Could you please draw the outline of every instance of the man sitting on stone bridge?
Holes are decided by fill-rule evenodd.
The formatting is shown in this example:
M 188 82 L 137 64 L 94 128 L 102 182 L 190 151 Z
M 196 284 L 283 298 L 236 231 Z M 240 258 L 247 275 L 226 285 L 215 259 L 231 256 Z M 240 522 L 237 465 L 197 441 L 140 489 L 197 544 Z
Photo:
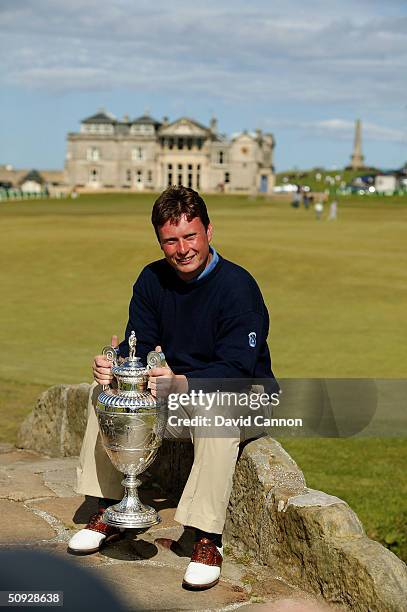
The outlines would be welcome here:
M 134 329 L 137 339 L 137 354 L 145 362 L 147 353 L 153 349 L 164 351 L 169 366 L 150 370 L 149 387 L 156 396 L 158 383 L 166 381 L 167 393 L 184 393 L 198 388 L 208 392 L 214 389 L 204 385 L 215 379 L 219 382 L 218 389 L 222 390 L 222 380 L 241 379 L 269 381 L 270 389 L 279 389 L 272 372 L 267 339 L 269 324 L 268 313 L 256 281 L 245 269 L 223 258 L 211 245 L 212 229 L 205 203 L 198 193 L 181 186 L 167 188 L 154 203 L 152 221 L 164 258 L 146 266 L 134 285 L 125 337 L 119 348 L 121 357 L 126 355 L 129 334 Z M 227 435 L 215 435 L 201 427 L 188 427 L 194 446 L 194 462 L 175 514 L 175 520 L 185 526 L 195 528 L 195 547 L 182 584 L 187 588 L 204 589 L 215 585 L 219 579 L 223 555 L 222 535 L 240 441 L 253 436 L 253 429 L 236 426 L 227 428 Z M 120 537 L 120 530 L 102 523 L 101 517 L 105 508 L 123 495 L 121 483 L 122 476 L 112 465 L 100 442 L 97 420 L 94 411 L 90 405 L 89 418 L 81 453 L 77 489 L 77 493 L 99 497 L 99 512 L 91 518 L 87 526 L 72 537 L 68 545 L 71 552 L 84 554 L 98 551 L 102 545 Z M 94 380 L 102 386 L 112 382 L 111 362 L 99 354 L 93 362 Z M 166 438 L 183 436 L 182 428 L 167 427 Z

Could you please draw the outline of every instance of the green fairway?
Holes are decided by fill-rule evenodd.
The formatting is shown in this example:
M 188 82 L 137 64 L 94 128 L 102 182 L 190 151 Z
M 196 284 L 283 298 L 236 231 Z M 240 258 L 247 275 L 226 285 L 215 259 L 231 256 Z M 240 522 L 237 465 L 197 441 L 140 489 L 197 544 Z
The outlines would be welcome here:
M 270 310 L 271 320 L 270 344 L 274 367 L 279 376 L 402 377 L 407 374 L 407 343 L 400 341 L 406 329 L 405 316 L 407 301 L 407 254 L 404 242 L 407 226 L 407 207 L 392 203 L 341 202 L 338 222 L 315 221 L 312 210 L 293 210 L 285 203 L 229 197 L 208 197 L 208 203 L 215 229 L 214 244 L 224 256 L 238 262 L 254 274 L 260 285 Z M 152 196 L 107 195 L 82 197 L 77 200 L 1 204 L 0 211 L 3 239 L 1 243 L 2 280 L 1 337 L 3 356 L 0 372 L 1 378 L 46 384 L 90 380 L 89 359 L 114 333 L 123 334 L 132 283 L 145 264 L 161 256 L 149 219 Z
M 270 344 L 274 369 L 278 377 L 330 377 L 405 378 L 407 373 L 406 313 L 407 309 L 407 255 L 405 245 L 407 230 L 407 200 L 402 198 L 340 199 L 337 222 L 316 221 L 313 210 L 292 209 L 287 202 L 258 198 L 210 196 L 206 198 L 215 231 L 213 243 L 221 254 L 247 268 L 257 279 L 270 311 Z M 33 406 L 35 397 L 42 388 L 59 383 L 91 381 L 90 360 L 109 341 L 112 333 L 123 335 L 132 283 L 145 264 L 162 256 L 149 219 L 153 195 L 85 195 L 75 200 L 4 202 L 0 204 L 2 239 L 0 244 L 2 297 L 0 330 L 2 349 L 0 380 L 2 385 L 0 441 L 13 441 L 20 422 Z M 347 499 L 362 517 L 369 533 L 382 540 L 406 512 L 406 491 L 401 468 L 398 482 L 393 485 L 389 476 L 392 467 L 406 460 L 406 446 L 393 440 L 379 441 L 380 454 L 372 440 L 320 441 L 290 439 L 288 447 L 303 469 L 311 485 Z
M 311 439 L 307 440 L 293 439 L 280 440 L 286 449 L 303 469 L 308 486 L 342 498 L 356 511 L 370 537 L 379 541 L 407 562 L 407 482 L 406 478 L 407 450 L 406 439 Z

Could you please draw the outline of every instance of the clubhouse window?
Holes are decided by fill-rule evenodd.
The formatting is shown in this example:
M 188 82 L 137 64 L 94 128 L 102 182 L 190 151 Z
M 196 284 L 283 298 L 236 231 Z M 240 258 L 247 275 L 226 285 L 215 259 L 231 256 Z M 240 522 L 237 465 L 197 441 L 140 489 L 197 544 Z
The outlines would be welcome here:
M 87 149 L 87 154 L 86 156 L 88 161 L 99 161 L 101 157 L 100 152 L 100 150 L 96 147 L 91 147 Z
M 142 147 L 137 147 L 132 150 L 132 160 L 135 161 L 143 160 L 144 156 Z

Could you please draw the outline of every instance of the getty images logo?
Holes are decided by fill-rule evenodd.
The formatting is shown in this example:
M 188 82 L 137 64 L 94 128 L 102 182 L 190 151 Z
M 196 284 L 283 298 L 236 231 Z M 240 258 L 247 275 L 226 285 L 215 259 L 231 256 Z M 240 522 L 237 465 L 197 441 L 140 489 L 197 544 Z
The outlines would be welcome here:
M 253 348 L 256 346 L 256 339 L 257 337 L 255 332 L 250 332 L 248 335 L 249 342 L 249 346 Z

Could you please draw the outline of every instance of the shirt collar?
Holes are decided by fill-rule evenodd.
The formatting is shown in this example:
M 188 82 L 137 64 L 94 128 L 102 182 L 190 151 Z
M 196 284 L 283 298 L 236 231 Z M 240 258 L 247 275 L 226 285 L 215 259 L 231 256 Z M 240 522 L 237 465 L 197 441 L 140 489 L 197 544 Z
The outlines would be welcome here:
M 209 250 L 212 256 L 210 263 L 206 266 L 204 270 L 196 277 L 186 282 L 190 284 L 194 283 L 200 280 L 206 276 L 214 269 L 217 264 L 219 260 L 219 256 L 214 247 L 213 246 L 209 246 Z

